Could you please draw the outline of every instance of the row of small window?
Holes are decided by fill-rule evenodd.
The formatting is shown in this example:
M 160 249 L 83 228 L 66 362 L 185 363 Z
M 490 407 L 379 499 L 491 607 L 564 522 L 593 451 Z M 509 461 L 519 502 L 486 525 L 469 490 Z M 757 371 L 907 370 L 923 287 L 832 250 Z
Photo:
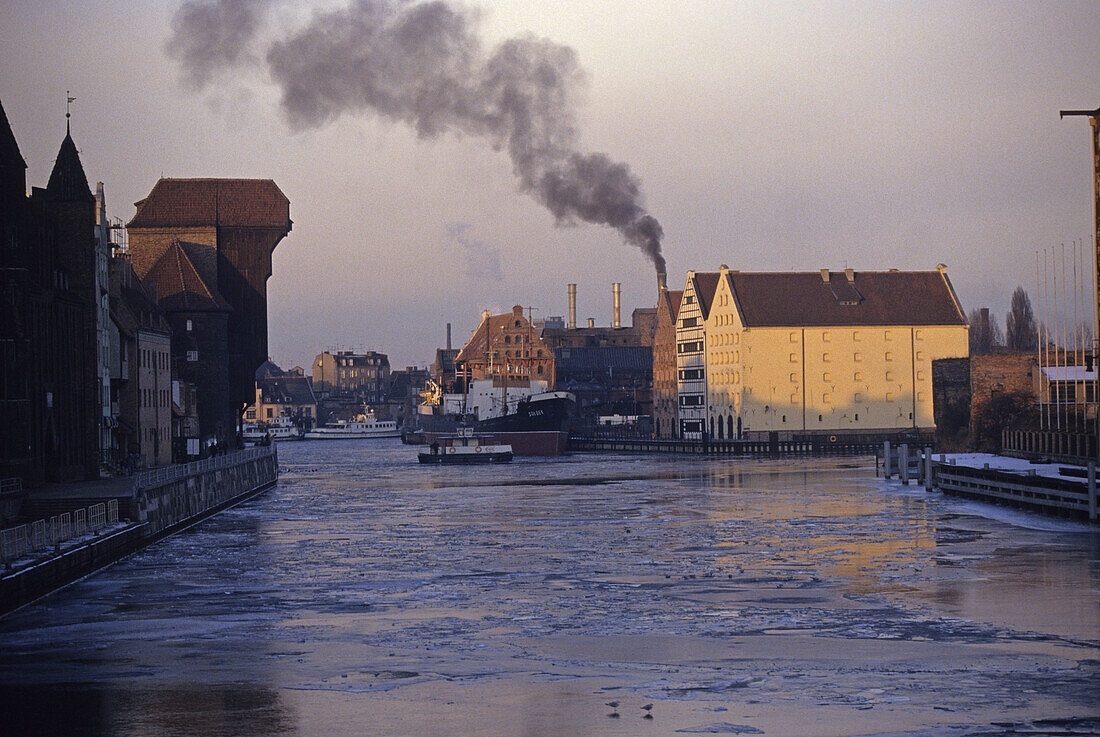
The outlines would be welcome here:
M 852 362 L 863 362 L 863 354 L 859 352 L 852 353 Z M 883 353 L 885 361 L 891 361 L 895 360 L 895 354 L 889 350 Z M 796 353 L 790 353 L 790 362 L 795 363 L 800 361 L 800 354 Z M 822 362 L 828 362 L 832 361 L 832 355 L 829 353 L 822 353 Z M 923 361 L 926 355 L 921 351 L 917 351 L 914 358 L 919 361 Z
M 872 331 L 864 331 L 856 330 L 852 332 L 852 341 L 857 342 L 862 341 L 864 332 L 869 333 Z M 791 343 L 799 342 L 801 339 L 801 332 L 793 331 L 789 333 Z M 890 341 L 894 340 L 894 331 L 890 330 L 883 330 L 883 340 Z M 830 342 L 832 337 L 830 331 L 823 331 L 820 335 L 822 342 Z M 915 329 L 913 333 L 914 340 L 923 340 L 923 329 Z
M 521 336 L 516 336 L 515 343 L 530 343 L 530 336 L 523 335 Z M 505 334 L 504 339 L 504 343 L 508 344 L 512 343 L 511 336 Z
M 167 440 L 168 434 L 168 430 L 164 428 L 146 428 L 144 432 L 144 439 L 150 442 L 156 442 L 158 433 L 162 442 Z
M 146 407 L 158 406 L 163 407 L 167 407 L 169 402 L 169 395 L 168 390 L 164 389 L 160 390 L 147 389 L 143 389 L 141 406 Z
M 687 342 L 678 343 L 677 348 L 677 352 L 680 354 L 693 353 L 701 353 L 704 349 L 704 345 L 703 341 L 691 341 Z

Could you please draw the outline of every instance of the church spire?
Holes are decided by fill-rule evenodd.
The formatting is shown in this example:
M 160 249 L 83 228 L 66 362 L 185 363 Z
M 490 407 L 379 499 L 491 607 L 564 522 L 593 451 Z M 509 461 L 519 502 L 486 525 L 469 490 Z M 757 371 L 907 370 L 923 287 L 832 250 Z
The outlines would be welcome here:
M 47 194 L 53 201 L 70 202 L 89 200 L 94 200 L 76 147 L 71 135 L 68 106 L 74 99 L 70 95 L 67 99 L 66 126 L 66 135 L 63 141 L 46 189 Z

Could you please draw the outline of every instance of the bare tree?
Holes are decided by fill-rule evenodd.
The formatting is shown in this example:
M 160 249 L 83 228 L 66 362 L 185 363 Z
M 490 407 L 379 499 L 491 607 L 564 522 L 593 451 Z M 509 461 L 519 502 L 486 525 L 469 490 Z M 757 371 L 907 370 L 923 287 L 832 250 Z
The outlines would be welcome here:
M 1018 286 L 1013 293 L 1010 312 L 1006 315 L 1006 344 L 1009 350 L 1026 352 L 1036 350 L 1038 343 L 1038 335 L 1034 315 L 1029 297 L 1024 287 Z
M 1003 334 L 994 316 L 986 309 L 979 309 L 975 308 L 968 315 L 968 322 L 970 326 L 969 337 L 970 351 L 971 355 L 982 354 L 987 354 L 1004 345 Z

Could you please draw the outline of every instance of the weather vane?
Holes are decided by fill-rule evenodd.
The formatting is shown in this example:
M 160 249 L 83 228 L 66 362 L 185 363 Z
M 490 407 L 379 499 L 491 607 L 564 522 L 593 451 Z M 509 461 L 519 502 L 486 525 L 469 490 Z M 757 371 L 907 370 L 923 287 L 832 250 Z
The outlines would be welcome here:
M 71 117 L 71 103 L 77 99 L 71 96 L 71 91 L 67 90 L 66 92 L 67 102 L 67 108 L 66 117 L 67 119 Z

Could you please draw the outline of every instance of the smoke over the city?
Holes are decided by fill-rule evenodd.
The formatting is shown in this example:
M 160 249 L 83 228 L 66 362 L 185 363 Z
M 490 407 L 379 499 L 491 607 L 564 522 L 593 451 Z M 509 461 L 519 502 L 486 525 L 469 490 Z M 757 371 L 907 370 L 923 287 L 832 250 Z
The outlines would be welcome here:
M 592 223 L 610 226 L 650 258 L 659 272 L 666 271 L 661 249 L 662 226 L 643 207 L 639 181 L 626 165 L 601 154 L 581 152 L 575 112 L 586 77 L 572 49 L 531 35 L 507 40 L 488 50 L 482 46 L 478 32 L 479 12 L 441 1 L 357 0 L 346 7 L 316 13 L 307 25 L 267 45 L 265 56 L 270 74 L 281 89 L 283 110 L 290 124 L 298 128 L 319 127 L 344 114 L 366 112 L 411 125 L 421 137 L 430 138 L 449 131 L 480 137 L 509 154 L 520 188 L 548 209 L 558 224 Z M 200 87 L 210 83 L 215 73 L 243 63 L 242 51 L 259 36 L 265 11 L 273 0 L 186 0 L 177 13 L 167 51 L 183 65 L 188 79 Z

